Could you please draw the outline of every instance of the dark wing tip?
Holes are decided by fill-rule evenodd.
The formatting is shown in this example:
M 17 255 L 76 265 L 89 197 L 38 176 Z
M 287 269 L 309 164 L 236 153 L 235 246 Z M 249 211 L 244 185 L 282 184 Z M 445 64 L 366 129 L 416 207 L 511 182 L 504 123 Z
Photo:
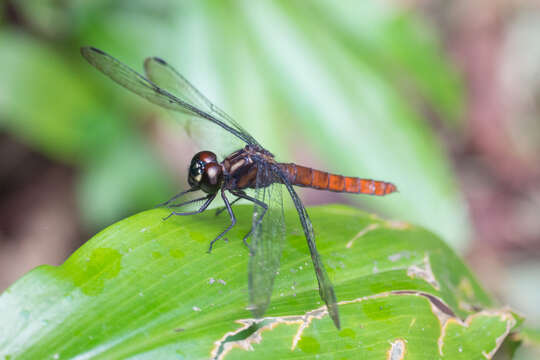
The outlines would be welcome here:
M 97 48 L 93 47 L 89 47 L 90 49 L 91 50 L 98 53 L 102 55 L 105 55 L 105 52 Z
M 145 59 L 145 66 L 149 66 L 146 64 L 148 64 L 152 62 L 156 62 L 162 65 L 167 66 L 168 66 L 168 63 L 164 60 L 158 57 L 149 57 Z
M 103 51 L 97 48 L 90 46 L 84 46 L 80 48 L 82 54 L 84 54 L 90 52 L 95 52 L 102 55 L 106 55 L 107 54 Z
M 80 48 L 80 52 L 82 56 L 90 62 L 92 63 L 91 59 L 95 56 L 94 52 L 102 56 L 106 56 L 107 54 L 101 50 L 91 46 L 85 46 Z
M 150 72 L 150 67 L 152 62 L 156 62 L 164 66 L 168 66 L 167 62 L 164 60 L 160 58 L 156 57 L 149 57 L 145 59 L 144 63 L 144 67 L 147 74 L 148 75 L 151 71 Z
M 163 65 L 167 65 L 167 62 L 164 60 L 158 57 L 153 57 L 154 60 Z
M 339 315 L 340 314 L 336 313 L 334 314 L 330 314 L 332 320 L 336 328 L 339 330 L 341 329 L 341 327 Z

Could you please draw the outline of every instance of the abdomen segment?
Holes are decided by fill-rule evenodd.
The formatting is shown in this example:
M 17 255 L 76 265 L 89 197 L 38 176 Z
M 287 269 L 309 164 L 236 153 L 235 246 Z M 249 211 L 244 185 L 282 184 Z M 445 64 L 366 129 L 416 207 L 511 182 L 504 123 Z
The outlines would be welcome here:
M 398 188 L 393 184 L 388 182 L 337 175 L 322 171 L 294 164 L 293 163 L 287 164 L 280 163 L 279 166 L 283 172 L 287 174 L 289 182 L 293 185 L 337 192 L 357 193 L 381 196 L 396 192 Z

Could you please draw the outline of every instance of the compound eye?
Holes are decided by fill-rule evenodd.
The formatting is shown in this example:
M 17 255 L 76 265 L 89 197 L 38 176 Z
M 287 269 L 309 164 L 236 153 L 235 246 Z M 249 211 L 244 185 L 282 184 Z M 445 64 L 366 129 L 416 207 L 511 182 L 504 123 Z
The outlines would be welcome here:
M 205 163 L 202 161 L 198 159 L 194 158 L 191 164 L 190 168 L 188 181 L 191 186 L 197 186 L 201 183 L 205 169 Z
M 194 156 L 198 158 L 198 159 L 207 164 L 209 163 L 213 163 L 217 162 L 217 158 L 215 154 L 213 152 L 207 151 L 201 151 Z
M 201 184 L 200 185 L 201 189 L 207 193 L 215 193 L 218 191 L 222 181 L 222 170 L 220 165 L 216 163 L 210 163 L 206 164 Z
M 209 193 L 217 191 L 218 184 L 221 180 L 221 167 L 217 162 L 217 158 L 215 154 L 209 151 L 203 151 L 198 153 L 193 158 L 189 170 L 188 182 L 192 188 L 197 188 Z

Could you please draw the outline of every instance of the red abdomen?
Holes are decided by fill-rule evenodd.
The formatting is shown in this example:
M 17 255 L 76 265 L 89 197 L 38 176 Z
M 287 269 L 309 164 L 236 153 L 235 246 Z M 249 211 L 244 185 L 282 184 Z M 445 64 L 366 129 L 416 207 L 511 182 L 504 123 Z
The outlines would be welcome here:
M 396 186 L 392 183 L 354 177 L 349 177 L 333 174 L 294 164 L 293 163 L 287 164 L 280 163 L 279 166 L 288 176 L 289 182 L 293 185 L 337 192 L 357 193 L 381 196 L 389 194 L 397 191 Z

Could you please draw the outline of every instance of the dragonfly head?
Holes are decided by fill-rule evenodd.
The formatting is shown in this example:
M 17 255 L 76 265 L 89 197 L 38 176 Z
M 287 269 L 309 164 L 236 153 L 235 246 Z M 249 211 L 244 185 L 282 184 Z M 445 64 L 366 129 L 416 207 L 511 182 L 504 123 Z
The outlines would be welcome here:
M 200 189 L 207 193 L 213 194 L 217 192 L 221 185 L 223 177 L 221 165 L 218 163 L 216 155 L 212 152 L 208 151 L 203 151 L 196 154 L 193 158 L 190 165 L 188 178 L 188 182 L 191 187 Z

